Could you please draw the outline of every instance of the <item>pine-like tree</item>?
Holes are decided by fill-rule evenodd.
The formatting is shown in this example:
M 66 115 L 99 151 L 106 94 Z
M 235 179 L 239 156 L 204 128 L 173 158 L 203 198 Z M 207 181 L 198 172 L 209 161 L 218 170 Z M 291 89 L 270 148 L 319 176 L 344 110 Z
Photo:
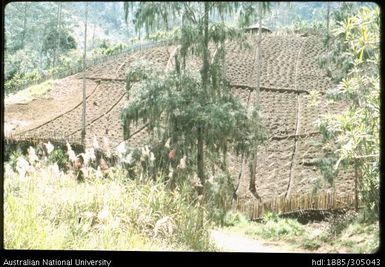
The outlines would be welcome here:
M 243 40 L 242 27 L 249 25 L 252 17 L 255 13 L 255 7 L 254 3 L 196 2 L 183 2 L 162 3 L 144 2 L 137 6 L 125 3 L 126 19 L 130 9 L 135 12 L 135 23 L 137 31 L 144 27 L 147 32 L 166 28 L 173 15 L 181 17 L 180 28 L 175 37 L 180 46 L 175 58 L 175 69 L 168 73 L 163 73 L 144 65 L 140 65 L 131 69 L 127 76 L 127 89 L 131 88 L 132 83 L 139 80 L 144 80 L 144 85 L 138 95 L 122 112 L 123 127 L 125 132 L 125 138 L 129 138 L 129 126 L 131 122 L 141 119 L 149 124 L 149 129 L 153 136 L 157 135 L 162 143 L 170 138 L 172 147 L 177 149 L 177 159 L 187 155 L 189 164 L 196 166 L 196 172 L 202 184 L 206 182 L 206 171 L 209 161 L 214 165 L 218 164 L 227 172 L 226 155 L 229 149 L 234 148 L 238 152 L 243 152 L 248 156 L 251 147 L 258 135 L 253 124 L 255 121 L 248 117 L 246 109 L 242 106 L 237 98 L 233 96 L 229 83 L 225 78 L 223 69 L 225 65 L 225 42 L 233 40 Z M 233 15 L 237 13 L 241 15 L 240 28 L 229 27 L 224 21 L 224 15 Z M 202 65 L 198 74 L 186 69 L 186 62 L 193 57 L 199 58 Z M 166 161 L 163 167 L 168 166 Z

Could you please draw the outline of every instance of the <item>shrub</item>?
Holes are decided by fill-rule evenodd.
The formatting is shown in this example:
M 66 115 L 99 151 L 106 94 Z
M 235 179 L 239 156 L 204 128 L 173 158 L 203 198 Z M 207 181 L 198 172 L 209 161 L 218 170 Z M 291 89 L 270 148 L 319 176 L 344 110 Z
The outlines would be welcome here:
M 241 225 L 245 225 L 248 223 L 248 219 L 241 213 L 230 210 L 225 214 L 224 221 L 224 226 L 232 226 Z

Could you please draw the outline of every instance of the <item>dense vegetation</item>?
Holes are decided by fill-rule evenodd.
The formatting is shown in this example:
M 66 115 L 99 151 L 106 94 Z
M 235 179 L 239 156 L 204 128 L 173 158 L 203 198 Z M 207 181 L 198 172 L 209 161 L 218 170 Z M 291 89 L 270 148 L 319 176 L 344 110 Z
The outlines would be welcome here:
M 350 105 L 348 110 L 344 113 L 328 116 L 320 121 L 320 128 L 324 136 L 324 149 L 329 159 L 329 166 L 324 172 L 326 177 L 338 179 L 338 170 L 343 167 L 354 166 L 356 179 L 356 192 L 366 209 L 377 218 L 379 213 L 379 135 L 380 94 L 379 71 L 379 27 L 380 23 L 378 7 L 373 9 L 367 7 L 359 8 L 350 3 L 335 13 L 336 23 L 331 32 L 330 40 L 326 43 L 329 51 L 321 61 L 337 76 L 333 77 L 340 82 L 337 87 L 332 89 L 328 94 L 331 101 L 349 101 Z M 337 54 L 342 56 L 335 57 Z
M 191 185 L 187 182 L 171 192 L 166 187 L 160 176 L 157 182 L 146 179 L 147 173 L 140 167 L 142 163 L 150 163 L 149 159 L 144 156 L 130 167 L 139 168 L 142 179 L 131 177 L 123 167 L 124 159 L 107 173 L 101 172 L 100 168 L 93 168 L 96 159 L 93 150 L 86 152 L 89 159 L 89 166 L 82 170 L 84 181 L 80 184 L 76 178 L 80 174 L 75 162 L 71 163 L 75 153 L 69 145 L 66 153 L 50 144 L 45 147 L 29 148 L 26 155 L 16 152 L 11 157 L 10 161 L 5 164 L 4 201 L 5 248 L 11 249 L 100 249 L 133 250 L 208 250 L 213 249 L 209 242 L 207 229 L 210 225 L 210 211 L 203 206 L 200 199 L 192 190 Z
M 73 4 L 64 2 L 41 2 L 37 3 L 21 2 L 13 2 L 6 5 L 5 12 L 5 51 L 4 55 L 5 77 L 5 90 L 7 94 L 19 89 L 25 84 L 39 79 L 44 76 L 63 71 L 76 63 L 81 63 L 81 52 L 83 47 L 84 33 L 84 3 Z M 95 2 L 88 5 L 90 9 L 88 23 L 89 30 L 87 36 L 89 44 L 87 48 L 91 55 L 109 54 L 129 41 L 133 36 L 132 27 L 124 22 L 122 3 L 113 3 Z
M 115 54 L 140 39 L 169 40 L 176 44 L 175 59 L 166 70 L 159 70 L 147 62 L 135 62 L 126 74 L 126 89 L 131 101 L 122 111 L 121 118 L 125 140 L 130 136 L 130 125 L 140 122 L 147 124 L 150 134 L 145 147 L 128 150 L 124 142 L 115 149 L 101 146 L 109 167 L 97 154 L 98 144 L 77 155 L 68 143 L 66 149 L 55 148 L 49 143 L 42 147 L 29 147 L 26 154 L 14 150 L 9 161 L 5 163 L 4 202 L 5 248 L 43 249 L 216 250 L 209 238 L 209 229 L 215 226 L 232 226 L 248 235 L 273 240 L 285 240 L 293 243 L 301 242 L 306 249 L 316 249 L 333 241 L 337 252 L 341 244 L 355 252 L 373 252 L 378 246 L 379 186 L 379 8 L 372 5 L 338 3 L 226 3 L 222 2 L 166 3 L 141 2 L 129 3 L 103 3 L 90 3 L 88 52 L 95 56 Z M 338 85 L 327 93 L 328 101 L 349 101 L 351 107 L 344 113 L 323 117 L 318 123 L 324 138 L 321 149 L 326 153 L 319 166 L 326 180 L 334 184 L 342 167 L 354 167 L 356 191 L 363 213 L 354 213 L 332 219 L 327 232 L 314 234 L 296 220 L 279 218 L 276 214 L 267 213 L 261 224 L 250 223 L 241 215 L 230 211 L 238 189 L 229 175 L 227 152 L 235 152 L 250 160 L 250 170 L 254 170 L 258 145 L 268 137 L 261 121 L 258 97 L 250 110 L 246 110 L 232 93 L 229 83 L 224 77 L 225 55 L 224 43 L 229 39 L 248 49 L 243 29 L 256 21 L 262 22 L 280 34 L 297 33 L 314 33 L 324 38 L 325 52 L 318 60 Z M 5 17 L 5 88 L 7 93 L 16 91 L 24 84 L 36 80 L 47 74 L 60 72 L 74 63 L 82 63 L 84 2 L 76 6 L 65 3 L 37 3 L 21 2 L 7 5 Z M 371 241 L 354 244 L 346 238 L 360 234 Z M 250 191 L 259 199 L 255 186 L 255 172 L 250 171 Z M 193 70 L 186 67 L 186 61 L 192 58 L 200 62 L 198 69 Z M 141 89 L 138 93 L 134 91 L 139 82 Z M 260 41 L 257 46 L 258 60 L 260 53 Z M 49 79 L 43 89 L 53 84 Z

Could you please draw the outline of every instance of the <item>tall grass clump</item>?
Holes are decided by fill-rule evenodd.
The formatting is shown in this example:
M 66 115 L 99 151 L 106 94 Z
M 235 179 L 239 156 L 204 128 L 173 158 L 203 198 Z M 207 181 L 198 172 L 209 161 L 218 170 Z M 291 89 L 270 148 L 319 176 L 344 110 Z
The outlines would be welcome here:
M 4 191 L 4 241 L 6 249 L 73 249 L 126 250 L 183 250 L 206 251 L 212 249 L 207 230 L 210 222 L 207 210 L 200 202 L 195 193 L 186 185 L 173 190 L 169 190 L 161 177 L 155 181 L 151 179 L 139 180 L 129 178 L 126 170 L 120 167 L 112 168 L 110 174 L 104 177 L 98 177 L 96 170 L 89 169 L 86 177 L 83 182 L 79 182 L 73 172 L 63 173 L 57 164 L 50 161 L 32 157 L 19 156 L 15 165 L 5 162 Z

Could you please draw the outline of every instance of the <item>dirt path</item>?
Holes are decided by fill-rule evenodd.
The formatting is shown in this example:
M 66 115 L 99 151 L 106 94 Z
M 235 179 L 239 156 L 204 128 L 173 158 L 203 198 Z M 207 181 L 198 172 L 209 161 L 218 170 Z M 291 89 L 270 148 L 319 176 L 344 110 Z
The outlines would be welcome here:
M 216 229 L 217 230 L 210 230 L 210 235 L 211 239 L 215 245 L 220 251 L 225 252 L 244 252 L 267 253 L 306 253 L 306 251 L 297 249 L 284 243 L 278 242 L 268 243 L 258 240 L 236 233 L 232 233 Z

